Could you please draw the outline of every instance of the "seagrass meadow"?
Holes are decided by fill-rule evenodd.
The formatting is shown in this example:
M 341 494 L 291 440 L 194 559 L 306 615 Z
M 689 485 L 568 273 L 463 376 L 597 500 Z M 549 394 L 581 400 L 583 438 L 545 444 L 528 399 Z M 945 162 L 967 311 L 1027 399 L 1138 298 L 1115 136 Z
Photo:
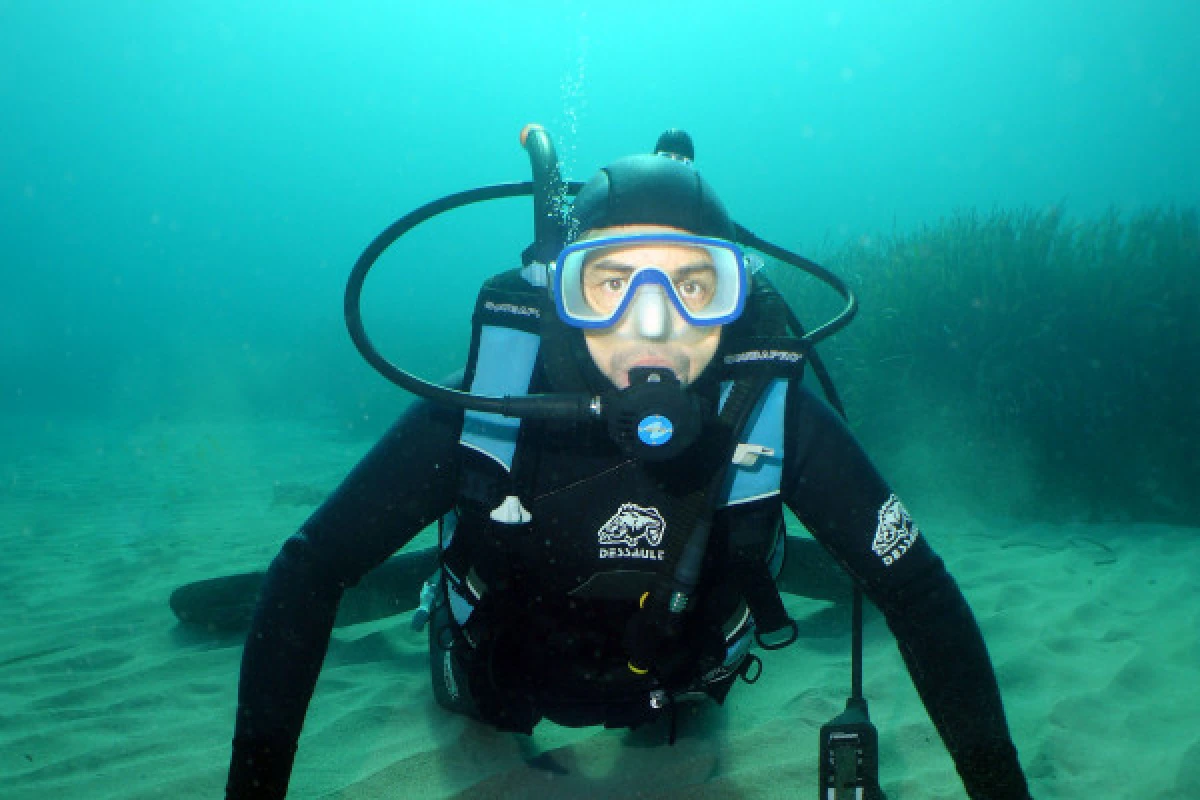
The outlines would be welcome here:
M 1055 208 L 956 212 L 908 233 L 862 237 L 824 251 L 823 263 L 845 278 L 860 298 L 861 310 L 851 326 L 820 347 L 845 400 L 851 422 L 883 463 L 896 459 L 917 430 L 944 441 L 940 457 L 962 466 L 946 485 L 993 501 L 1012 514 L 1106 521 L 1134 518 L 1190 523 L 1200 512 L 1200 460 L 1195 456 L 1200 437 L 1200 226 L 1195 208 L 1162 207 L 1076 219 Z M 808 320 L 832 310 L 827 295 L 790 269 L 772 268 L 770 277 Z M 1002 485 L 995 465 L 1019 463 L 1020 485 Z

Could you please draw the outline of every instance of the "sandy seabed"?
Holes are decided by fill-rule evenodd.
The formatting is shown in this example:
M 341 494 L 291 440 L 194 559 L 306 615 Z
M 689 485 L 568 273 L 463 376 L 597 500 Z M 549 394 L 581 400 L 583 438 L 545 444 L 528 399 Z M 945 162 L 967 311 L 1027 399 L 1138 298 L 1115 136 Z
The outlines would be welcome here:
M 221 796 L 229 755 L 241 644 L 180 627 L 166 603 L 176 585 L 264 566 L 312 508 L 300 487 L 332 488 L 371 444 L 330 426 L 265 421 L 94 423 L 29 418 L 3 421 L 4 452 L 0 476 L 0 598 L 6 611 L 0 648 L 0 795 L 6 798 L 211 798 Z M 1017 746 L 1037 798 L 1200 798 L 1200 598 L 1200 530 L 1152 525 L 1018 524 L 937 507 L 937 497 L 907 497 L 919 524 L 949 565 L 978 617 L 993 656 Z M 681 715 L 679 743 L 668 748 L 665 730 L 615 731 L 540 726 L 532 738 L 501 734 L 439 710 L 430 693 L 424 642 L 405 616 L 336 630 L 301 742 L 289 797 L 306 798 L 562 797 L 727 798 L 815 797 L 817 732 L 844 704 L 849 682 L 849 609 L 800 598 L 788 598 L 803 639 L 786 651 L 764 654 L 764 674 L 756 686 L 736 686 L 724 708 L 707 705 Z M 892 800 L 959 798 L 965 795 L 880 619 L 868 616 L 865 690 L 880 734 L 883 784 Z

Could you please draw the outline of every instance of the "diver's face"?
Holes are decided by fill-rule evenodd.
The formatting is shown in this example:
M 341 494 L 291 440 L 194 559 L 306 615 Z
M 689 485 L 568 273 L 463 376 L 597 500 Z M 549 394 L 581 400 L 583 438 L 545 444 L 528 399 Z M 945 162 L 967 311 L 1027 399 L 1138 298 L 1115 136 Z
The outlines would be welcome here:
M 687 385 L 694 381 L 714 357 L 720 340 L 721 326 L 693 326 L 683 318 L 661 286 L 651 283 L 639 287 L 624 314 L 611 327 L 585 329 L 584 336 L 589 353 L 599 369 L 618 389 L 629 387 L 629 369 L 637 367 L 666 367 L 672 370 L 681 383 Z M 583 275 L 589 304 L 601 309 L 620 290 L 620 282 L 630 277 L 628 267 L 656 266 L 666 272 L 686 303 L 689 292 L 705 292 L 703 268 L 697 269 L 697 248 L 660 243 L 651 245 L 630 246 L 610 253 L 618 256 L 625 272 L 614 271 L 604 260 L 585 266 Z M 643 225 L 624 225 L 592 230 L 586 238 L 685 232 L 671 227 Z

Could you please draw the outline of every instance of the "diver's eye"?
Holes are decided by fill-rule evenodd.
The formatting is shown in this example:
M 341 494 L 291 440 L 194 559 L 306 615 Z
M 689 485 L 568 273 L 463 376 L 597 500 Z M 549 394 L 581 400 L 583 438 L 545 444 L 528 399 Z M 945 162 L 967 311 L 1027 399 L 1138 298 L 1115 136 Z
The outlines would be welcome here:
M 713 288 L 709 282 L 701 279 L 687 278 L 676 284 L 676 290 L 681 301 L 693 311 L 697 311 L 704 308 L 712 300 Z
M 613 292 L 621 292 L 625 285 L 625 279 L 612 277 L 614 278 L 609 278 L 604 281 L 603 286 L 606 289 Z

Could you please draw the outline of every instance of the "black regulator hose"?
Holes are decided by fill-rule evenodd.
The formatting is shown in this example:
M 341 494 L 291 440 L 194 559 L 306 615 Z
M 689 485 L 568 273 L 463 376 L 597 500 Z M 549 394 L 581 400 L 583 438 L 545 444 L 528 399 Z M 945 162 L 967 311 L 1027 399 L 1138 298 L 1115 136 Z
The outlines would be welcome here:
M 497 397 L 478 395 L 449 388 L 423 380 L 395 366 L 377 351 L 366 334 L 361 315 L 361 295 L 366 276 L 381 254 L 397 240 L 416 226 L 441 213 L 477 202 L 535 194 L 535 186 L 531 181 L 482 187 L 452 194 L 426 204 L 403 216 L 378 235 L 358 258 L 348 279 L 344 299 L 344 315 L 349 335 L 362 357 L 384 377 L 403 388 L 426 399 L 464 409 L 513 417 L 574 420 L 596 415 L 594 398 L 588 395 L 554 394 Z
M 779 260 L 804 270 L 835 290 L 845 300 L 846 304 L 841 312 L 834 318 L 810 332 L 804 334 L 800 337 L 806 344 L 813 345 L 839 332 L 849 324 L 857 313 L 858 301 L 852 290 L 835 274 L 810 260 L 761 238 L 741 225 L 735 223 L 736 234 L 738 242 Z
M 808 361 L 830 405 L 845 419 L 846 414 L 835 385 L 823 361 L 812 346 L 842 330 L 852 321 L 858 310 L 858 301 L 852 290 L 835 274 L 812 261 L 761 238 L 742 226 L 735 223 L 738 242 L 806 271 L 838 292 L 847 303 L 836 317 L 807 334 L 788 303 L 783 303 L 789 324 L 795 334 L 805 343 L 809 345 Z

